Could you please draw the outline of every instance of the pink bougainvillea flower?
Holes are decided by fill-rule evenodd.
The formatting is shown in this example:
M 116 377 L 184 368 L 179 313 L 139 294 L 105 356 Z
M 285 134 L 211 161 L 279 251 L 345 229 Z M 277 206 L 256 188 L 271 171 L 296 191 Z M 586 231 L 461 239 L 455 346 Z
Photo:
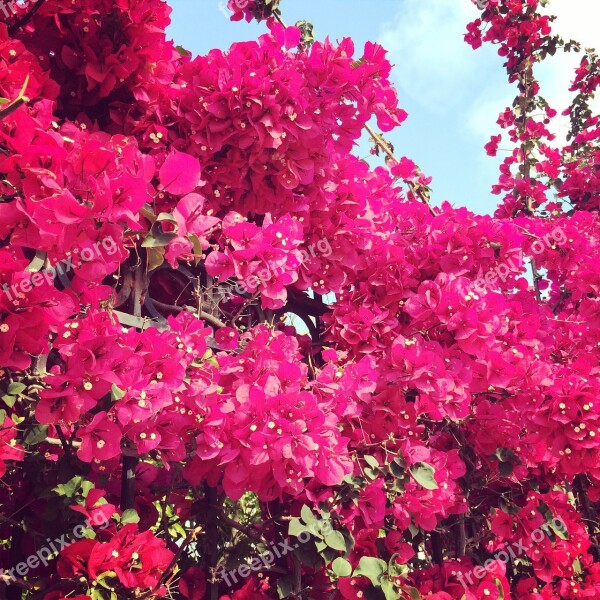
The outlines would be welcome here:
M 197 159 L 190 155 L 182 152 L 175 151 L 168 155 L 159 172 L 159 179 L 164 190 L 175 195 L 181 195 L 188 194 L 196 189 L 198 186 L 203 184 L 201 177 L 201 168 Z
M 120 454 L 120 444 L 122 433 L 118 425 L 109 419 L 106 412 L 101 411 L 97 413 L 89 424 L 78 432 L 81 439 L 81 446 L 78 451 L 78 455 L 80 459 L 86 462 L 90 462 L 95 459 L 100 460 L 107 460 Z
M 179 589 L 183 597 L 187 600 L 202 600 L 204 599 L 207 586 L 206 579 L 206 575 L 203 569 L 199 567 L 191 567 L 182 574 L 179 584 Z

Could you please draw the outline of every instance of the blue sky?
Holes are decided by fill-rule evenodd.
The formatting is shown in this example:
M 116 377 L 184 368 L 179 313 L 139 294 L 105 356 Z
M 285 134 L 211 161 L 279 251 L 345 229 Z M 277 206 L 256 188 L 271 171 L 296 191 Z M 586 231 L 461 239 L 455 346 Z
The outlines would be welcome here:
M 501 60 L 489 45 L 474 52 L 462 39 L 467 22 L 478 13 L 470 0 L 282 0 L 282 13 L 287 24 L 306 19 L 314 24 L 317 39 L 328 36 L 333 40 L 349 37 L 353 38 L 358 53 L 367 40 L 381 42 L 389 51 L 401 105 L 410 115 L 402 127 L 389 136 L 399 156 L 407 156 L 417 162 L 426 174 L 433 176 L 433 201 L 437 204 L 444 200 L 467 207 L 479 213 L 492 213 L 498 199 L 490 194 L 490 187 L 496 181 L 498 160 L 488 157 L 482 148 L 491 135 L 498 133 L 495 121 L 499 112 L 512 101 L 513 92 L 505 81 Z M 195 54 L 202 54 L 215 47 L 226 49 L 232 42 L 253 39 L 265 31 L 265 24 L 231 23 L 225 15 L 226 0 L 170 0 L 173 11 L 169 33 L 176 42 Z M 580 39 L 585 45 L 600 48 L 600 0 L 552 0 L 548 10 L 559 17 L 555 28 L 563 37 Z M 566 107 L 569 96 L 565 91 L 576 59 L 567 56 L 554 59 L 540 71 L 540 79 L 547 98 L 559 111 Z M 565 124 L 559 122 L 556 134 L 564 132 Z M 361 146 L 359 154 L 366 155 L 366 146 Z

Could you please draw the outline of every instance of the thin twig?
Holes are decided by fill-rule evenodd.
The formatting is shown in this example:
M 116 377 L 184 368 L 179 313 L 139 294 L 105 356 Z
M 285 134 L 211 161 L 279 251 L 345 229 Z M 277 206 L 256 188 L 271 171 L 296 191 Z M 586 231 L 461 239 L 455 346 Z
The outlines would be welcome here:
M 287 28 L 287 26 L 285 22 L 283 20 L 281 16 L 277 10 L 272 13 L 274 17 L 283 27 Z
M 152 303 L 158 308 L 178 313 L 186 311 L 198 315 L 202 319 L 209 322 L 215 326 L 221 328 L 226 327 L 226 324 L 215 316 L 203 311 L 199 311 L 195 308 L 190 306 L 182 306 L 167 304 L 151 299 Z
M 53 445 L 61 446 L 65 447 L 61 439 L 57 438 L 48 437 L 43 440 L 43 443 L 47 443 Z M 70 445 L 74 448 L 78 448 L 81 447 L 81 441 L 73 440 Z
M 226 515 L 222 509 L 218 509 L 217 512 L 219 519 L 241 532 L 248 537 L 257 541 L 264 543 L 265 545 L 269 545 L 268 541 L 260 532 L 242 524 Z
M 216 580 L 216 571 L 219 560 L 219 529 L 217 520 L 209 518 L 207 523 L 206 536 L 208 545 L 207 558 L 209 570 L 211 574 L 211 578 L 208 582 L 209 588 L 207 596 L 207 600 L 218 600 L 218 580 Z M 220 500 L 216 489 L 205 483 L 205 497 L 207 501 L 207 507 L 208 511 L 212 510 L 218 512 L 220 509 Z
M 67 440 L 60 426 L 57 423 L 56 428 L 57 434 L 61 442 L 63 448 L 67 456 L 70 457 L 72 456 L 72 448 L 68 441 Z
M 371 136 L 376 145 L 383 150 L 390 159 L 397 163 L 399 162 L 397 158 L 383 137 L 375 132 L 371 126 L 367 123 L 365 125 L 365 129 Z M 411 192 L 425 204 L 426 204 L 432 216 L 437 216 L 430 204 L 427 193 L 427 189 L 422 186 L 419 186 L 411 182 L 407 182 L 408 185 Z
M 17 110 L 21 106 L 29 102 L 30 100 L 25 94 L 28 85 L 29 79 L 29 75 L 27 75 L 25 79 L 24 83 L 16 99 L 6 106 L 4 109 L 0 110 L 0 121 Z
M 542 301 L 540 288 L 539 285 L 539 281 L 541 277 L 539 273 L 534 259 L 532 258 L 530 263 L 532 274 L 534 285 L 535 292 L 537 301 L 540 302 Z
M 202 532 L 202 527 L 197 527 L 189 531 L 184 541 L 168 566 L 163 573 L 155 586 L 145 594 L 139 597 L 140 600 L 153 597 L 167 579 L 172 570 L 175 568 L 180 558 L 191 542 L 196 540 L 198 534 Z
M 596 535 L 596 529 L 597 517 L 594 508 L 587 495 L 587 488 L 584 476 L 580 474 L 575 477 L 574 482 L 574 487 L 584 518 L 587 523 L 587 527 L 591 543 L 590 551 L 596 562 L 600 561 L 600 549 L 598 546 Z

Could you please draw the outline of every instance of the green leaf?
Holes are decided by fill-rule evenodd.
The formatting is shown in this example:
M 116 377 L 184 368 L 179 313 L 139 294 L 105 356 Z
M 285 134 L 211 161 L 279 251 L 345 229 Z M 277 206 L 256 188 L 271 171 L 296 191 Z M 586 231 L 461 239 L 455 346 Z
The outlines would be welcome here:
M 193 246 L 194 258 L 196 267 L 202 259 L 202 248 L 201 243 L 197 235 L 192 233 L 187 235 L 188 239 L 192 242 Z
M 82 476 L 76 476 L 64 484 L 60 484 L 51 490 L 60 496 L 65 496 L 69 498 L 72 498 L 77 490 L 81 487 L 82 483 L 84 480 Z
M 164 247 L 149 247 L 146 252 L 147 256 L 147 267 L 149 272 L 161 266 L 164 262 L 164 257 L 165 251 Z
M 354 571 L 353 576 L 363 576 L 368 578 L 374 586 L 380 586 L 380 579 L 387 570 L 387 563 L 379 558 L 362 556 L 357 567 Z
M 508 462 L 512 463 L 521 464 L 519 458 L 514 452 L 514 451 L 508 448 L 498 447 L 495 454 L 499 461 L 504 462 Z
M 410 570 L 408 566 L 404 564 L 397 562 L 397 558 L 399 557 L 399 553 L 395 553 L 390 559 L 388 563 L 388 573 L 390 577 L 404 577 Z
M 96 577 L 96 583 L 100 585 L 106 589 L 113 589 L 114 587 L 113 582 L 109 581 L 116 578 L 117 576 L 115 572 L 111 571 L 105 571 Z
M 325 536 L 324 540 L 327 545 L 332 549 L 344 552 L 346 551 L 346 541 L 344 537 L 341 532 L 337 531 L 333 531 Z
M 152 223 L 156 222 L 156 216 L 152 208 L 148 203 L 144 204 L 140 210 L 140 213 Z
M 5 410 L 1 409 L 0 412 L 0 426 L 3 425 L 7 415 L 7 413 Z
M 87 498 L 88 495 L 90 490 L 94 488 L 95 486 L 91 481 L 85 480 L 81 482 L 81 494 L 83 498 Z M 100 504 L 100 500 L 104 500 L 105 499 L 100 499 L 96 504 Z
M 142 247 L 149 248 L 153 248 L 165 246 L 173 239 L 177 236 L 176 231 L 164 231 L 161 222 L 169 222 L 176 225 L 176 220 L 170 213 L 160 213 L 151 227 L 148 235 L 142 243 Z
M 339 577 L 348 577 L 352 572 L 352 568 L 351 563 L 342 557 L 338 557 L 333 561 L 332 565 L 332 569 L 335 574 Z
M 172 240 L 176 237 L 176 233 L 168 233 L 162 231 L 156 235 L 149 234 L 142 243 L 142 247 L 147 248 L 154 248 L 167 246 L 171 240 Z
M 373 480 L 377 479 L 379 475 L 379 472 L 369 467 L 365 467 L 364 470 L 365 475 L 370 479 Z
M 497 600 L 504 600 L 505 598 L 504 589 L 500 580 L 496 578 L 495 580 L 494 578 L 494 582 L 499 592 L 499 594 L 497 598 Z
M 384 578 L 381 582 L 381 588 L 385 596 L 386 600 L 398 600 L 401 595 L 394 584 L 388 579 Z
M 412 539 L 414 539 L 421 534 L 421 529 L 413 524 L 409 524 L 408 530 L 410 533 L 412 537 Z
M 121 519 L 121 524 L 124 525 L 132 523 L 139 523 L 140 519 L 139 515 L 137 514 L 136 510 L 132 509 L 128 509 L 123 512 Z
M 161 212 L 157 217 L 157 221 L 165 221 L 170 222 L 177 225 L 177 221 L 173 215 L 169 213 L 163 212 Z
M 431 490 L 439 489 L 437 483 L 435 480 L 435 469 L 430 465 L 419 461 L 410 467 L 410 473 L 419 484 L 426 489 Z
M 17 395 L 21 393 L 25 390 L 27 386 L 22 383 L 18 382 L 14 382 L 16 383 L 11 383 L 8 387 L 8 394 L 13 395 Z
M 294 555 L 298 557 L 302 564 L 314 569 L 321 568 L 323 565 L 323 559 L 316 549 L 316 545 L 311 543 L 302 544 L 294 551 Z
M 187 535 L 185 528 L 181 524 L 177 522 L 172 525 L 168 528 L 169 534 L 171 537 L 185 539 Z
M 298 518 L 292 518 L 289 525 L 288 532 L 289 535 L 297 537 L 302 533 L 308 531 L 308 529 L 304 523 Z
M 564 528 L 560 528 L 555 525 L 553 521 L 551 521 L 548 525 L 557 537 L 563 540 L 568 540 L 569 536 L 568 532 Z
M 405 468 L 400 465 L 394 459 L 389 465 L 389 470 L 392 475 L 396 478 L 400 479 L 405 477 L 406 473 L 406 472 Z
M 279 598 L 281 599 L 289 597 L 293 591 L 293 582 L 291 577 L 281 577 L 277 579 L 277 590 Z
M 126 391 L 120 389 L 116 384 L 112 384 L 111 391 L 111 397 L 113 401 L 116 401 L 121 399 L 126 395 Z
M 366 61 L 365 57 L 351 63 L 350 64 L 351 67 L 355 69 L 361 66 Z
M 176 45 L 178 46 L 175 46 L 176 51 L 182 56 L 186 57 L 191 55 L 193 54 L 182 46 L 180 45 Z
M 0 104 L 6 104 L 10 103 L 10 100 L 6 98 L 2 97 L 0 97 Z
M 35 445 L 40 443 L 46 439 L 47 435 L 48 425 L 38 425 L 31 428 L 25 437 L 24 442 L 27 445 Z
M 16 396 L 7 395 L 3 395 L 5 396 L 2 396 L 2 399 L 6 405 L 10 408 L 12 408 L 16 402 L 17 398 Z
M 379 467 L 379 463 L 377 459 L 375 457 L 368 455 L 367 455 L 363 457 L 365 461 L 371 468 L 375 469 Z
M 88 590 L 88 594 L 92 599 L 93 600 L 105 600 L 104 596 L 101 590 L 96 587 L 95 587 L 90 590 Z
M 45 263 L 47 257 L 47 253 L 41 250 L 37 250 L 35 255 L 28 266 L 24 269 L 28 272 L 36 272 L 40 271 L 43 267 Z
M 422 600 L 422 597 L 420 593 L 416 588 L 412 587 L 408 588 L 405 588 L 405 590 L 409 595 L 411 599 L 412 600 Z
M 309 506 L 305 505 L 303 505 L 301 511 L 301 516 L 303 521 L 308 525 L 312 524 L 310 523 L 315 523 L 317 520 Z
M 519 508 L 502 497 L 500 497 L 498 501 L 499 508 L 505 513 L 512 516 L 516 515 L 519 512 Z

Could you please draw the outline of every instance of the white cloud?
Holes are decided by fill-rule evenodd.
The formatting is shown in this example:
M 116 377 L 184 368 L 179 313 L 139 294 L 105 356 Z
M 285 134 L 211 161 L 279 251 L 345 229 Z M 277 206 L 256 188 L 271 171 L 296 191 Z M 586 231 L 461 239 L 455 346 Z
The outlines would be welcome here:
M 488 86 L 479 93 L 472 104 L 467 107 L 466 116 L 467 129 L 470 134 L 486 142 L 489 140 L 490 135 L 498 133 L 493 129 L 498 127 L 496 123 L 498 116 L 507 106 L 511 105 L 515 95 L 511 95 L 509 86 L 506 85 L 501 88 Z
M 600 30 L 598 27 L 598 20 L 600 17 L 600 6 L 597 0 L 552 0 L 545 11 L 549 14 L 553 14 L 557 16 L 557 20 L 555 21 L 554 28 L 564 39 L 573 39 L 580 42 L 586 47 L 595 47 L 600 50 Z
M 453 119 L 462 119 L 469 134 L 486 141 L 494 130 L 499 112 L 512 103 L 517 88 L 508 86 L 501 59 L 497 56 L 497 48 L 489 45 L 474 51 L 465 43 L 463 37 L 467 23 L 477 16 L 477 10 L 470 0 L 436 0 L 430 3 L 419 0 L 403 0 L 394 19 L 383 27 L 379 40 L 390 52 L 390 59 L 395 65 L 394 74 L 401 96 L 408 96 L 421 108 L 436 115 L 452 115 Z M 547 11 L 558 16 L 552 28 L 564 38 L 581 41 L 584 46 L 600 48 L 600 0 L 551 0 Z M 568 105 L 571 95 L 567 92 L 580 55 L 558 53 L 538 69 L 537 74 L 540 80 L 544 97 L 560 112 Z M 558 120 L 555 132 L 562 137 L 567 131 L 568 119 Z
M 597 0 L 554 0 L 547 6 L 546 13 L 558 16 L 553 25 L 553 31 L 561 36 L 566 41 L 571 39 L 581 42 L 583 47 L 594 47 L 600 50 L 600 30 L 597 24 L 600 17 L 600 5 Z M 554 57 L 550 57 L 538 68 L 537 73 L 541 86 L 541 92 L 551 106 L 560 113 L 568 106 L 573 95 L 568 89 L 574 77 L 574 70 L 581 60 L 581 53 L 557 53 Z M 560 116 L 553 124 L 553 131 L 558 137 L 558 142 L 563 142 L 568 130 L 569 122 L 568 118 Z M 596 111 L 600 111 L 600 99 L 596 99 L 593 105 Z
M 400 91 L 433 112 L 444 113 L 462 103 L 466 93 L 465 86 L 473 85 L 477 79 L 478 68 L 481 62 L 463 40 L 466 25 L 478 12 L 469 0 L 438 0 L 427 2 L 420 0 L 403 0 L 394 19 L 383 27 L 380 40 L 383 46 L 390 51 L 390 57 L 395 66 L 394 75 Z

